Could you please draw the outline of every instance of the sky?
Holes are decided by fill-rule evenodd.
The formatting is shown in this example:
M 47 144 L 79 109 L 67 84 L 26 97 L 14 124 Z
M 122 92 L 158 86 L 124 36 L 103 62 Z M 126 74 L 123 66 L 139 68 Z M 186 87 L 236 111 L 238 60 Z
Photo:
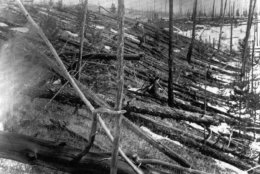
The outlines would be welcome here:
M 149 11 L 153 10 L 157 11 L 168 12 L 169 0 L 125 0 L 125 7 L 128 8 L 137 9 L 135 10 Z M 194 0 L 173 0 L 174 2 L 174 12 L 178 13 L 179 9 L 180 11 L 179 4 L 182 4 L 182 11 L 184 12 L 192 9 L 193 4 Z M 202 10 L 203 11 L 208 11 L 206 12 L 212 11 L 212 5 L 214 0 L 198 0 L 198 8 Z M 229 7 L 229 3 L 233 4 L 232 2 L 236 1 L 236 7 L 240 9 L 242 13 L 242 10 L 248 9 L 250 0 L 227 0 Z M 89 4 L 101 5 L 102 6 L 107 7 L 111 7 L 112 2 L 113 3 L 117 4 L 117 0 L 89 0 Z M 83 0 L 63 0 L 64 5 L 65 4 L 78 4 L 78 3 Z M 220 0 L 216 0 L 216 8 L 218 13 L 221 10 L 217 10 L 220 8 Z M 257 0 L 258 4 L 257 5 L 258 12 L 260 9 L 260 0 Z M 48 3 L 48 0 L 34 0 L 37 1 L 47 1 Z M 57 2 L 59 0 L 53 0 Z

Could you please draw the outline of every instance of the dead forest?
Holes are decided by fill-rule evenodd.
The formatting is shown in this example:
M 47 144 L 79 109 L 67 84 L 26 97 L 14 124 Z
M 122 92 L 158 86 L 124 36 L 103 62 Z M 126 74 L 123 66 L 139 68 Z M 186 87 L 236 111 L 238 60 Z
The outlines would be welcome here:
M 27 166 L 27 171 L 7 171 L 11 173 L 30 173 L 117 174 L 174 174 L 239 173 L 260 173 L 260 117 L 259 74 L 260 46 L 258 28 L 260 22 L 258 14 L 260 4 L 255 0 L 249 0 L 245 10 L 241 13 L 234 0 L 215 0 L 209 4 L 210 10 L 203 6 L 202 0 L 193 0 L 189 9 L 184 8 L 186 1 L 169 0 L 162 8 L 166 12 L 142 11 L 126 8 L 124 0 L 119 0 L 108 8 L 101 4 L 94 6 L 87 0 L 81 1 L 75 5 L 64 5 L 62 0 L 39 3 L 28 0 L 15 0 L 13 1 L 0 1 L 0 90 L 0 123 L 4 125 L 0 133 L 0 168 L 8 169 L 4 164 L 5 159 L 19 162 Z M 179 14 L 174 11 L 175 5 L 179 5 Z M 210 34 L 204 37 L 203 34 L 212 30 Z M 217 31 L 213 39 L 213 29 Z M 227 28 L 230 35 L 226 36 Z

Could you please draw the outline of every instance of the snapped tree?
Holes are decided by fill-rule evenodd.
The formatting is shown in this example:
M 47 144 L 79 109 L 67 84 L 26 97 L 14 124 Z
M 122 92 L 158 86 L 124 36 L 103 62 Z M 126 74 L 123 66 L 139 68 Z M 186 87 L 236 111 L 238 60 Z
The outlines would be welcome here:
M 192 36 L 190 45 L 188 50 L 187 57 L 186 56 L 188 63 L 191 63 L 191 58 L 194 44 L 196 31 L 196 24 L 197 8 L 197 0 L 195 0 L 194 5 L 192 17 L 193 23 Z

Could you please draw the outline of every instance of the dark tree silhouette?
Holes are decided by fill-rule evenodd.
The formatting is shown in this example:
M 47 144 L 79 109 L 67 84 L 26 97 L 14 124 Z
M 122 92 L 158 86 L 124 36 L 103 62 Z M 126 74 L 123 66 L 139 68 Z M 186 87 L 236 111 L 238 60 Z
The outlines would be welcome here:
M 191 63 L 191 59 L 193 48 L 194 43 L 195 39 L 196 24 L 197 8 L 197 0 L 195 0 L 194 5 L 192 18 L 193 22 L 192 37 L 190 45 L 188 51 L 187 55 L 187 59 L 188 63 Z

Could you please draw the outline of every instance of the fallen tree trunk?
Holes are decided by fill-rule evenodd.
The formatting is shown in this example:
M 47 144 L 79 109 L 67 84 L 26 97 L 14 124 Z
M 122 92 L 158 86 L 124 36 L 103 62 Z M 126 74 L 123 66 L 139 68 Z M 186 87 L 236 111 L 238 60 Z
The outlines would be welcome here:
M 127 112 L 131 112 L 143 114 L 147 114 L 160 117 L 163 118 L 170 118 L 176 120 L 183 120 L 206 125 L 217 125 L 220 123 L 215 118 L 208 116 L 204 115 L 202 118 L 202 114 L 184 111 L 183 111 L 165 106 L 164 107 L 159 105 L 152 104 L 148 104 L 140 101 L 133 101 L 135 102 L 131 102 L 126 106 L 122 109 L 129 111 Z M 84 105 L 84 104 L 80 99 L 79 101 L 79 97 L 72 95 L 68 93 L 61 93 L 57 95 L 56 96 L 54 100 L 59 102 L 63 104 L 66 104 L 74 106 L 79 105 Z M 49 90 L 37 89 L 30 89 L 28 90 L 23 92 L 23 94 L 27 95 L 33 98 L 44 98 L 49 99 L 53 97 L 53 96 L 57 93 Z M 104 102 L 101 101 L 97 103 L 97 100 L 92 96 L 93 94 L 89 97 L 89 91 L 83 86 L 81 86 L 81 89 L 86 92 L 83 93 L 88 94 L 87 98 L 94 99 L 95 101 L 95 106 L 102 106 Z M 106 106 L 108 106 L 107 103 Z
M 110 54 L 100 53 L 96 53 L 94 54 L 87 54 L 83 55 L 82 59 L 87 60 L 117 60 L 116 54 Z M 141 58 L 145 55 L 141 54 L 124 54 L 124 60 L 138 61 L 142 59 Z M 61 57 L 65 56 L 66 57 L 76 57 L 74 56 L 78 57 L 78 54 L 72 53 L 64 53 L 60 55 Z
M 192 135 L 188 135 L 193 137 L 191 138 L 184 135 L 188 133 L 183 132 L 171 127 L 164 124 L 164 123 L 153 120 L 144 116 L 140 116 L 140 114 L 131 114 L 127 116 L 131 119 L 137 119 L 143 123 L 143 124 L 154 132 L 167 137 L 173 140 L 179 141 L 179 142 L 187 147 L 195 148 L 197 150 L 203 154 L 203 155 L 212 157 L 216 159 L 220 160 L 235 166 L 243 170 L 245 170 L 250 169 L 253 165 L 254 167 L 254 163 L 249 161 L 250 160 L 242 161 L 241 159 L 237 159 L 228 155 L 224 153 L 225 151 L 229 153 L 233 152 L 225 148 L 223 148 L 222 153 L 220 149 L 212 149 L 215 148 L 213 147 L 218 148 L 215 144 L 205 142 L 205 144 L 204 144 L 202 139 L 197 136 Z M 238 155 L 237 152 L 236 155 Z
M 188 168 L 192 167 L 191 166 L 188 162 L 179 155 L 161 143 L 155 140 L 144 133 L 143 130 L 142 130 L 129 120 L 125 117 L 123 117 L 123 122 L 126 126 L 126 127 L 132 131 L 137 135 L 146 141 L 154 147 L 156 148 L 163 153 L 180 164 L 182 166 Z
M 123 117 L 124 122 L 127 126 L 130 129 L 136 134 L 163 153 L 170 158 L 174 160 L 180 164 L 185 167 L 190 167 L 190 165 L 187 161 L 182 158 L 177 154 L 166 146 L 163 145 L 157 142 L 153 139 L 145 134 L 140 128 L 136 126 L 130 121 L 127 118 Z M 74 96 L 61 94 L 58 94 L 55 99 L 55 100 L 60 102 L 64 104 L 69 104 L 70 106 L 73 102 L 73 105 L 80 104 L 78 103 L 83 104 L 79 99 L 77 100 L 76 98 L 78 97 Z M 34 98 L 38 97 L 49 98 L 56 94 L 55 93 L 51 91 L 47 91 L 46 93 L 41 92 L 44 90 L 42 90 L 38 93 L 36 88 L 33 90 L 29 90 L 25 93 L 23 94 L 26 94 Z M 110 107 L 109 105 L 105 103 L 105 105 L 98 101 L 95 101 L 95 103 L 97 103 L 102 106 Z M 40 94 L 40 95 L 37 96 L 37 94 Z M 84 92 L 86 89 L 83 90 L 83 91 Z M 81 88 L 83 89 L 82 85 Z M 34 91 L 33 93 L 31 92 Z
M 81 151 L 66 145 L 63 146 L 55 142 L 37 139 L 32 137 L 11 133 L 0 132 L 0 157 L 3 158 L 10 159 L 24 163 L 32 165 L 36 165 L 45 167 L 53 169 L 70 173 L 81 174 L 89 173 L 96 174 L 104 174 L 109 173 L 111 160 L 110 158 L 110 154 L 94 153 L 92 152 L 87 154 L 80 162 L 76 163 L 71 162 L 76 155 Z M 136 174 L 133 170 L 127 163 L 122 160 L 119 160 L 118 167 L 118 173 L 123 174 Z
M 171 108 L 166 106 L 163 107 L 158 105 L 153 104 L 149 104 L 139 101 L 129 102 L 128 106 L 127 106 L 123 108 L 129 112 L 131 112 L 143 114 L 147 114 L 163 118 L 170 118 L 176 120 L 184 120 L 196 123 L 207 125 L 218 125 L 219 123 L 219 121 L 215 118 L 197 113 L 189 112 Z

